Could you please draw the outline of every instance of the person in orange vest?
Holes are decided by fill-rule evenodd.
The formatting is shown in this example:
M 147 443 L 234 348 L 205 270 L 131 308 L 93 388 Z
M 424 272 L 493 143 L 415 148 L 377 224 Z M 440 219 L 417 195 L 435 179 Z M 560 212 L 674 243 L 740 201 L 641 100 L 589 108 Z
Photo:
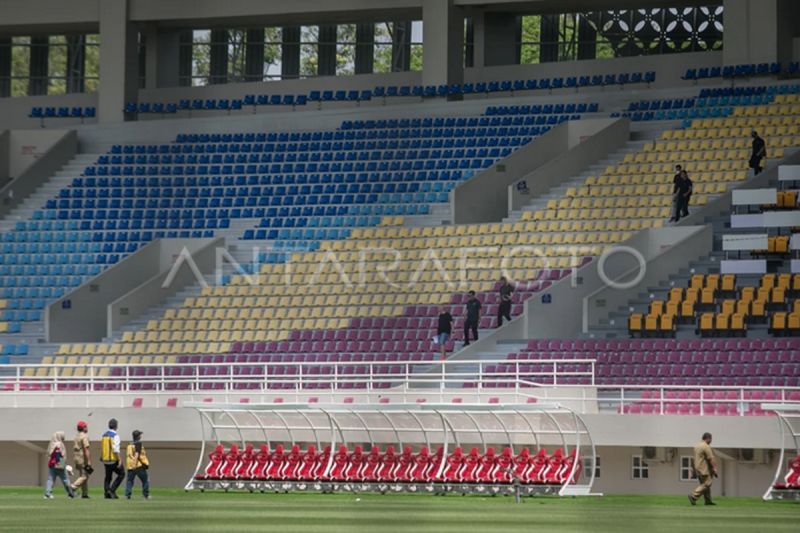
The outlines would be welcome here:
M 126 458 L 127 476 L 125 492 L 125 497 L 130 500 L 134 483 L 136 477 L 141 480 L 143 497 L 150 500 L 149 489 L 149 477 L 148 475 L 149 463 L 144 446 L 141 440 L 142 431 L 135 429 L 132 433 L 133 442 L 129 443 L 126 449 Z

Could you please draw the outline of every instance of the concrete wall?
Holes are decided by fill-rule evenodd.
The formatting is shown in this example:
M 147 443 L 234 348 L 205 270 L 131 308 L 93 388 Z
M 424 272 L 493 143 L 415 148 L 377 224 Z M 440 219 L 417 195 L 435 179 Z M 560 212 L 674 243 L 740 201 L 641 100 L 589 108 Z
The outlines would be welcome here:
M 595 289 L 585 295 L 583 314 L 584 328 L 596 325 L 611 312 L 626 304 L 631 298 L 652 286 L 656 285 L 691 261 L 698 259 L 710 253 L 713 248 L 713 230 L 711 226 L 687 226 L 678 228 L 649 229 L 638 233 L 623 244 L 641 252 L 646 262 L 646 268 L 638 283 L 632 287 L 622 290 L 608 285 L 600 279 L 594 280 L 592 275 L 588 276 L 595 284 Z M 609 258 L 603 269 L 611 280 L 631 283 L 639 275 L 640 269 L 637 261 L 630 255 L 622 253 Z
M 171 250 L 166 254 L 162 249 L 160 272 L 134 289 L 109 304 L 107 318 L 108 322 L 106 335 L 109 336 L 115 331 L 140 315 L 145 311 L 170 297 L 189 285 L 196 283 L 195 273 L 186 265 L 182 266 L 171 279 L 169 285 L 164 288 L 164 284 L 171 274 L 171 268 L 177 255 L 175 247 L 170 246 Z M 214 271 L 216 264 L 216 252 L 217 248 L 224 245 L 224 239 L 203 239 L 204 243 L 197 240 L 190 240 L 186 244 L 187 249 L 200 272 L 206 274 Z M 162 248 L 168 243 L 160 241 Z
M 600 462 L 600 477 L 595 480 L 593 491 L 605 494 L 648 494 L 681 495 L 688 494 L 697 484 L 697 480 L 680 481 L 681 456 L 692 456 L 692 449 L 685 446 L 674 449 L 674 459 L 669 462 L 648 461 L 648 479 L 632 479 L 632 456 L 642 454 L 642 447 L 601 447 L 598 451 Z M 741 463 L 734 459 L 718 459 L 720 477 L 714 480 L 711 497 L 726 496 L 761 497 L 773 479 L 778 453 L 772 453 L 770 462 L 763 464 Z
M 8 174 L 10 178 L 17 178 L 30 168 L 36 161 L 44 157 L 53 146 L 66 136 L 72 133 L 67 130 L 57 130 L 11 130 L 9 134 L 8 157 Z
M 73 94 L 38 96 L 6 97 L 0 98 L 0 114 L 3 118 L 1 127 L 12 129 L 39 129 L 41 125 L 40 119 L 34 119 L 27 117 L 33 107 L 97 107 L 97 93 L 71 93 Z M 66 128 L 81 125 L 81 119 L 71 118 L 62 119 L 54 118 L 45 120 L 45 126 L 49 128 Z
M 465 182 L 458 184 L 450 195 L 454 224 L 496 222 L 507 216 L 509 212 L 509 187 L 521 179 L 526 179 L 532 197 L 543 193 L 604 155 L 628 140 L 628 121 L 624 119 L 588 119 L 562 123 L 492 166 L 484 170 Z M 602 138 L 587 145 L 574 158 L 568 154 L 586 137 L 594 135 L 604 130 Z M 549 172 L 534 172 L 548 163 Z M 619 125 L 610 128 L 613 123 Z
M 630 137 L 630 122 L 626 119 L 597 119 L 568 122 L 568 142 L 569 150 L 559 155 L 520 178 L 526 181 L 528 193 L 518 191 L 515 182 L 507 187 L 508 203 L 508 212 L 521 208 L 532 200 L 568 179 L 578 175 L 586 168 L 606 157 L 611 153 L 623 147 Z
M 77 134 L 73 131 L 60 130 L 50 131 L 35 130 L 31 131 L 15 131 L 6 134 L 8 148 L 6 152 L 10 178 L 15 178 L 4 185 L 0 191 L 0 196 L 3 200 L 0 206 L 0 217 L 4 217 L 15 207 L 21 203 L 41 185 L 45 183 L 57 171 L 73 158 L 78 148 Z
M 137 288 L 163 273 L 162 262 L 178 254 L 185 247 L 192 253 L 203 247 L 216 245 L 222 239 L 162 239 L 153 241 L 61 298 L 49 304 L 45 311 L 45 330 L 48 342 L 83 342 L 98 341 L 108 334 L 108 306 L 124 296 L 123 304 L 116 307 L 114 317 L 118 324 L 137 316 L 129 313 L 134 310 L 142 310 L 173 293 L 169 290 L 156 292 L 149 283 L 141 294 L 133 293 Z M 123 308 L 128 306 L 128 314 L 123 314 Z M 181 276 L 181 283 L 187 281 Z M 207 267 L 207 260 L 202 264 Z

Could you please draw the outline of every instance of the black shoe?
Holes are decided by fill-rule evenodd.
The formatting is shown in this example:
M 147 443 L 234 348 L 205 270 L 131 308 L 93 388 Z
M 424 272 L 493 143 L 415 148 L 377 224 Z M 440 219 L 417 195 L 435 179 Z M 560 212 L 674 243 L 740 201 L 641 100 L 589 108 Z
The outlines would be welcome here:
M 91 498 L 87 495 L 82 495 L 81 498 L 84 499 L 89 499 Z
M 697 501 L 691 494 L 687 496 L 692 506 L 695 506 Z
M 463 347 L 469 346 L 471 344 L 468 342 L 464 342 L 463 345 Z
M 713 506 L 717 505 L 710 500 L 706 500 L 704 503 L 705 505 L 709 505 Z
M 105 499 L 113 499 L 111 495 L 109 494 L 111 493 L 106 493 L 104 496 Z
M 112 492 L 111 494 L 111 498 L 114 499 L 119 499 L 118 495 L 116 493 Z

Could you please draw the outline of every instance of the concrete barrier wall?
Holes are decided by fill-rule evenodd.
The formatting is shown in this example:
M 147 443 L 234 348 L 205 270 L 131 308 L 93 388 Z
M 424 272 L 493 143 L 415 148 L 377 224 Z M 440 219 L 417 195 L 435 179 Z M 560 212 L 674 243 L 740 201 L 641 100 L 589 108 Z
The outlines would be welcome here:
M 69 93 L 71 94 L 55 95 L 25 96 L 0 98 L 0 114 L 3 118 L 3 127 L 11 129 L 41 129 L 41 119 L 28 118 L 33 107 L 96 107 L 97 101 L 97 93 Z M 45 121 L 46 126 L 52 128 L 60 128 L 71 127 L 82 124 L 80 118 L 66 118 L 62 119 L 52 118 Z
M 56 172 L 75 156 L 78 148 L 78 140 L 75 131 L 67 130 L 45 130 L 18 131 L 9 131 L 4 137 L 8 141 L 5 156 L 8 178 L 13 178 L 0 189 L 0 197 L 3 201 L 0 205 L 0 217 L 4 217 L 13 209 L 20 204 Z M 0 163 L 3 158 L 0 152 Z
M 565 179 L 570 177 L 609 152 L 618 148 L 628 139 L 628 119 L 587 119 L 562 123 L 492 166 L 482 171 L 457 187 L 450 193 L 454 224 L 496 222 L 508 216 L 511 201 L 521 204 L 545 192 Z M 527 181 L 529 193 L 525 195 L 510 191 L 514 184 L 523 179 Z M 595 137 L 600 137 L 590 142 Z
M 93 278 L 74 290 L 48 305 L 45 311 L 45 329 L 48 342 L 97 342 L 108 334 L 108 305 L 128 294 L 127 302 L 141 310 L 145 302 L 156 302 L 154 293 L 149 291 L 143 292 L 140 298 L 131 292 L 164 272 L 162 262 L 180 253 L 185 247 L 192 253 L 203 247 L 215 244 L 222 239 L 160 239 L 149 243 L 142 248 Z M 116 311 L 122 316 L 121 305 Z M 127 314 L 128 320 L 136 315 Z
M 170 268 L 174 261 L 175 253 L 172 249 L 172 257 L 162 251 L 161 258 L 162 262 L 161 272 L 114 301 L 108 305 L 107 323 L 107 336 L 132 320 L 148 309 L 158 304 L 188 286 L 197 282 L 195 272 L 185 263 L 172 277 Z M 200 273 L 205 274 L 213 272 L 216 265 L 216 251 L 219 247 L 224 246 L 224 238 L 191 240 L 185 245 L 187 250 Z M 165 269 L 164 259 L 169 259 L 169 263 Z M 169 284 L 164 287 L 165 281 L 171 276 Z M 204 243 L 195 241 L 205 241 Z
M 631 298 L 666 279 L 692 261 L 707 255 L 713 250 L 713 228 L 709 225 L 651 229 L 638 233 L 636 242 L 632 239 L 624 244 L 641 252 L 646 262 L 644 272 L 640 275 L 640 266 L 633 263 L 633 257 L 621 254 L 616 266 L 612 264 L 613 257 L 607 261 L 604 270 L 610 279 L 624 283 L 631 282 L 641 275 L 641 280 L 630 288 L 620 289 L 609 286 L 601 279 L 598 287 L 584 297 L 582 322 L 584 329 L 596 325 L 611 312 L 615 311 L 629 302 Z
M 483 170 L 465 182 L 458 184 L 453 190 L 450 197 L 454 224 L 496 222 L 507 216 L 507 187 L 529 173 L 533 169 L 541 166 L 569 150 L 569 122 L 560 124 L 490 167 Z
M 639 273 L 639 259 L 628 253 L 608 254 L 605 261 L 597 259 L 571 276 L 554 285 L 540 295 L 525 301 L 525 338 L 573 338 L 586 331 L 588 326 L 596 323 L 647 287 L 710 251 L 712 246 L 712 227 L 696 226 L 681 228 L 648 229 L 640 232 L 618 246 L 635 250 L 645 261 L 645 275 L 635 286 L 626 288 L 612 288 L 608 286 L 608 280 L 618 283 L 632 282 Z M 544 303 L 543 294 L 549 295 L 550 303 Z
M 584 120 L 568 123 L 568 151 L 559 155 L 535 170 L 521 177 L 527 184 L 528 192 L 524 194 L 517 190 L 516 182 L 507 187 L 508 202 L 508 212 L 521 208 L 532 200 L 565 180 L 578 175 L 586 168 L 606 157 L 611 153 L 622 148 L 630 137 L 630 122 L 626 119 L 596 119 L 594 120 Z

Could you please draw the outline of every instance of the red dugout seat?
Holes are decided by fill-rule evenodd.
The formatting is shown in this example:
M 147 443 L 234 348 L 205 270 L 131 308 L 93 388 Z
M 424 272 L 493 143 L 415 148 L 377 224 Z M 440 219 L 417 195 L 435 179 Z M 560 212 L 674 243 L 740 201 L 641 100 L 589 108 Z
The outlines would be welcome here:
M 772 486 L 776 489 L 787 490 L 800 490 L 800 454 L 798 454 L 792 461 L 789 466 L 789 469 L 785 477 L 783 482 L 779 482 Z
M 414 464 L 411 473 L 411 478 L 417 482 L 429 482 L 430 480 L 429 474 L 430 470 L 431 458 L 427 447 L 422 447 L 414 459 Z
M 266 474 L 270 464 L 270 454 L 268 446 L 265 444 L 260 446 L 259 451 L 255 455 L 249 471 L 249 479 L 262 480 L 266 479 Z
M 506 447 L 501 454 L 495 461 L 495 469 L 493 475 L 493 481 L 500 483 L 507 483 L 512 481 L 511 471 L 512 473 L 514 470 L 514 457 L 510 448 Z
M 327 473 L 328 463 L 330 462 L 331 452 L 331 446 L 326 446 L 321 453 L 316 455 L 316 463 L 313 469 L 312 479 L 317 480 L 327 479 L 326 475 Z
M 368 482 L 373 481 L 377 481 L 380 470 L 381 462 L 381 457 L 379 445 L 372 445 L 370 452 L 367 456 L 360 474 L 360 479 Z
M 443 481 L 460 481 L 464 463 L 463 451 L 461 447 L 456 447 L 453 451 L 447 458 L 445 469 L 442 475 Z
M 564 461 L 563 450 L 559 447 L 548 460 L 547 465 L 541 477 L 546 484 L 560 484 L 563 465 Z
M 218 478 L 221 465 L 225 456 L 223 445 L 217 445 L 209 456 L 209 462 L 202 474 L 197 474 L 196 479 L 214 479 Z
M 298 472 L 297 477 L 302 480 L 313 480 L 317 479 L 316 476 L 317 461 L 318 457 L 315 445 L 309 445 L 307 451 L 302 455 Z
M 463 458 L 462 467 L 456 479 L 465 482 L 472 482 L 479 481 L 479 473 L 481 470 L 481 456 L 480 456 L 477 448 L 472 448 L 467 456 Z
M 280 479 L 283 463 L 285 458 L 284 447 L 282 444 L 278 444 L 275 449 L 270 455 L 269 464 L 265 472 L 265 479 L 271 480 Z
M 407 482 L 412 480 L 411 474 L 415 463 L 411 448 L 407 446 L 403 448 L 403 452 L 398 459 L 398 465 L 396 469 L 394 479 L 397 481 Z
M 346 470 L 349 462 L 348 451 L 346 445 L 341 445 L 338 452 L 334 456 L 332 467 L 327 479 L 334 481 L 344 481 L 346 474 Z
M 355 448 L 353 453 L 349 456 L 347 465 L 345 471 L 345 480 L 360 480 L 361 471 L 364 465 L 365 459 L 362 446 L 358 445 Z
M 491 483 L 495 482 L 495 476 L 498 466 L 496 463 L 497 457 L 495 453 L 494 448 L 490 447 L 480 459 L 480 466 L 476 478 L 477 481 L 483 483 Z
M 235 477 L 238 479 L 250 479 L 250 470 L 255 457 L 252 444 L 247 444 L 244 451 L 239 456 L 239 462 L 235 470 Z
M 238 446 L 234 444 L 225 455 L 220 470 L 219 477 L 222 479 L 234 479 L 236 475 L 236 469 L 239 462 L 239 455 Z
M 281 479 L 290 480 L 297 480 L 299 475 L 299 470 L 301 466 L 302 454 L 301 454 L 299 445 L 294 444 L 289 453 L 285 456 L 282 467 L 279 469 Z
M 426 473 L 426 478 L 430 481 L 436 482 L 441 480 L 441 476 L 439 475 L 439 471 L 443 464 L 444 460 L 444 452 L 443 447 L 439 446 L 433 458 L 429 464 L 428 470 Z
M 379 481 L 388 481 L 394 479 L 394 471 L 397 466 L 397 458 L 395 454 L 394 446 L 389 445 L 385 453 L 381 456 L 379 470 L 376 477 Z

